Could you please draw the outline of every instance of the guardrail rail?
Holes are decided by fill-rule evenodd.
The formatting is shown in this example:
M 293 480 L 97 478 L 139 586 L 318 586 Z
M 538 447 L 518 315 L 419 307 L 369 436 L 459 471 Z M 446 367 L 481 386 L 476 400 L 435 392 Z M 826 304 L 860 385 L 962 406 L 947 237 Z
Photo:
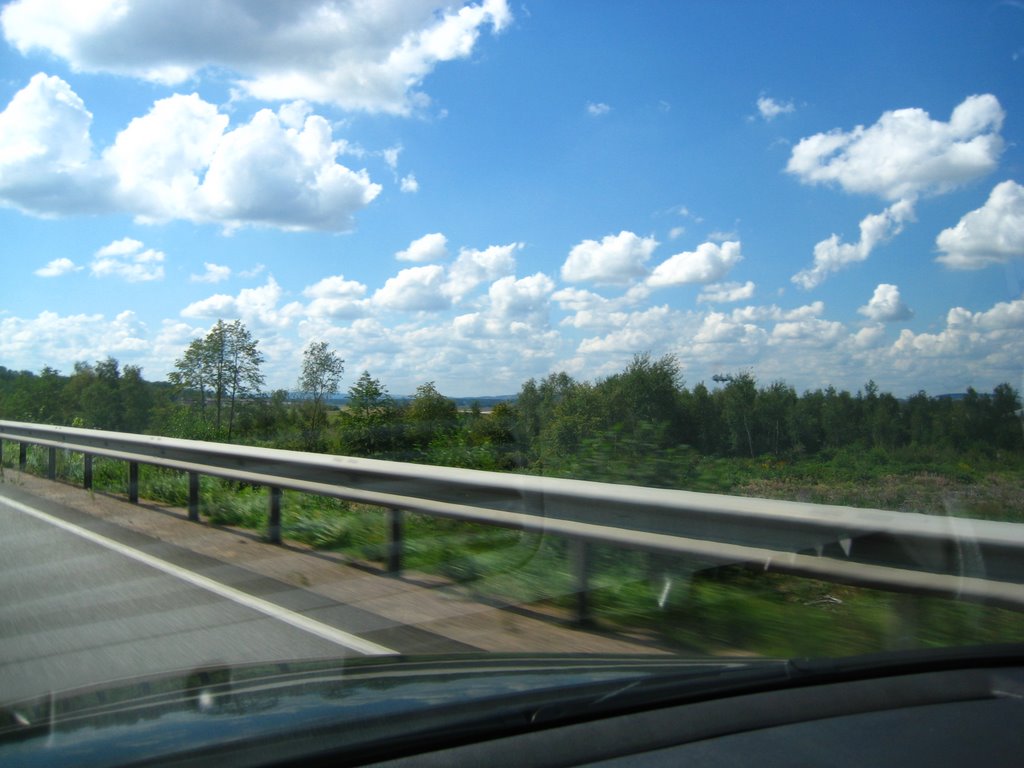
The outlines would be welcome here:
M 108 457 L 129 463 L 129 501 L 137 502 L 140 464 L 176 469 L 189 474 L 189 519 L 199 520 L 199 476 L 209 475 L 268 487 L 268 539 L 281 542 L 281 490 L 294 490 L 379 506 L 389 511 L 388 571 L 397 575 L 402 569 L 403 512 L 413 512 L 565 537 L 571 544 L 578 620 L 588 619 L 589 544 L 598 543 L 685 557 L 704 566 L 739 564 L 847 584 L 973 600 L 1016 609 L 1024 609 L 1024 524 L 653 488 L 415 464 L 0 420 L 0 450 L 4 440 L 19 443 L 19 465 L 24 471 L 29 444 L 49 448 L 48 476 L 55 480 L 57 449 L 84 453 L 84 487 L 92 487 L 92 457 Z

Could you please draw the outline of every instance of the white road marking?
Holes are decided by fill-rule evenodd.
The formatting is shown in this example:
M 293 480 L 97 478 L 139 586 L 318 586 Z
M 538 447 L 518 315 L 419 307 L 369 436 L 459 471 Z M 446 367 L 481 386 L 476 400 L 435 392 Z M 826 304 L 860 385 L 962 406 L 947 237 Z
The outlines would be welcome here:
M 366 655 L 396 655 L 397 651 L 361 638 L 216 581 L 130 547 L 17 501 L 7 498 L 0 498 L 0 503 L 87 540 L 200 588 L 271 617 L 326 640 Z

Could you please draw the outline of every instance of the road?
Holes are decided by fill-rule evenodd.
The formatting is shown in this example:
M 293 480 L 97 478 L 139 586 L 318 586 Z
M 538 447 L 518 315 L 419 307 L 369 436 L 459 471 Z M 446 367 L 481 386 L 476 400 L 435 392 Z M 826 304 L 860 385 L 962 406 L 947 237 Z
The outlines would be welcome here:
M 464 650 L 468 648 L 417 629 L 395 630 L 393 622 L 302 589 L 106 523 L 7 484 L 0 485 L 0 659 L 0 701 L 4 702 L 121 678 L 219 664 L 377 654 Z

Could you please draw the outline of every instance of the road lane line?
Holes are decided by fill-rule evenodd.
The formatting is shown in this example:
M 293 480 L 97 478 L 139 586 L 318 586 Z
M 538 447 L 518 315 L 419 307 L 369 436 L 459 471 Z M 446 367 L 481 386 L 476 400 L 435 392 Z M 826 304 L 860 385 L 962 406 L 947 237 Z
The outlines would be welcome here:
M 365 655 L 397 655 L 398 651 L 369 641 L 221 583 L 135 549 L 12 499 L 0 496 L 0 503 L 87 540 L 200 588 L 271 617 L 316 636 Z

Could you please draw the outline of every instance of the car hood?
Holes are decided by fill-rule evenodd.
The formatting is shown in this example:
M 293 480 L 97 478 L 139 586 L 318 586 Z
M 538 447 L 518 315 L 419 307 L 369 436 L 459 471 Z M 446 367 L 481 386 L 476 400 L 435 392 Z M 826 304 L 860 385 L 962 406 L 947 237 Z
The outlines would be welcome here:
M 682 659 L 669 656 L 483 655 L 418 658 L 384 657 L 204 667 L 58 693 L 9 704 L 0 711 L 0 763 L 32 765 L 123 765 L 231 756 L 232 764 L 253 764 L 331 750 L 357 751 L 365 755 L 393 753 L 395 749 L 442 736 L 449 741 L 491 729 L 519 730 L 584 712 L 643 686 L 666 680 L 721 681 L 724 676 L 758 670 L 758 674 L 785 675 L 788 663 L 776 661 Z

